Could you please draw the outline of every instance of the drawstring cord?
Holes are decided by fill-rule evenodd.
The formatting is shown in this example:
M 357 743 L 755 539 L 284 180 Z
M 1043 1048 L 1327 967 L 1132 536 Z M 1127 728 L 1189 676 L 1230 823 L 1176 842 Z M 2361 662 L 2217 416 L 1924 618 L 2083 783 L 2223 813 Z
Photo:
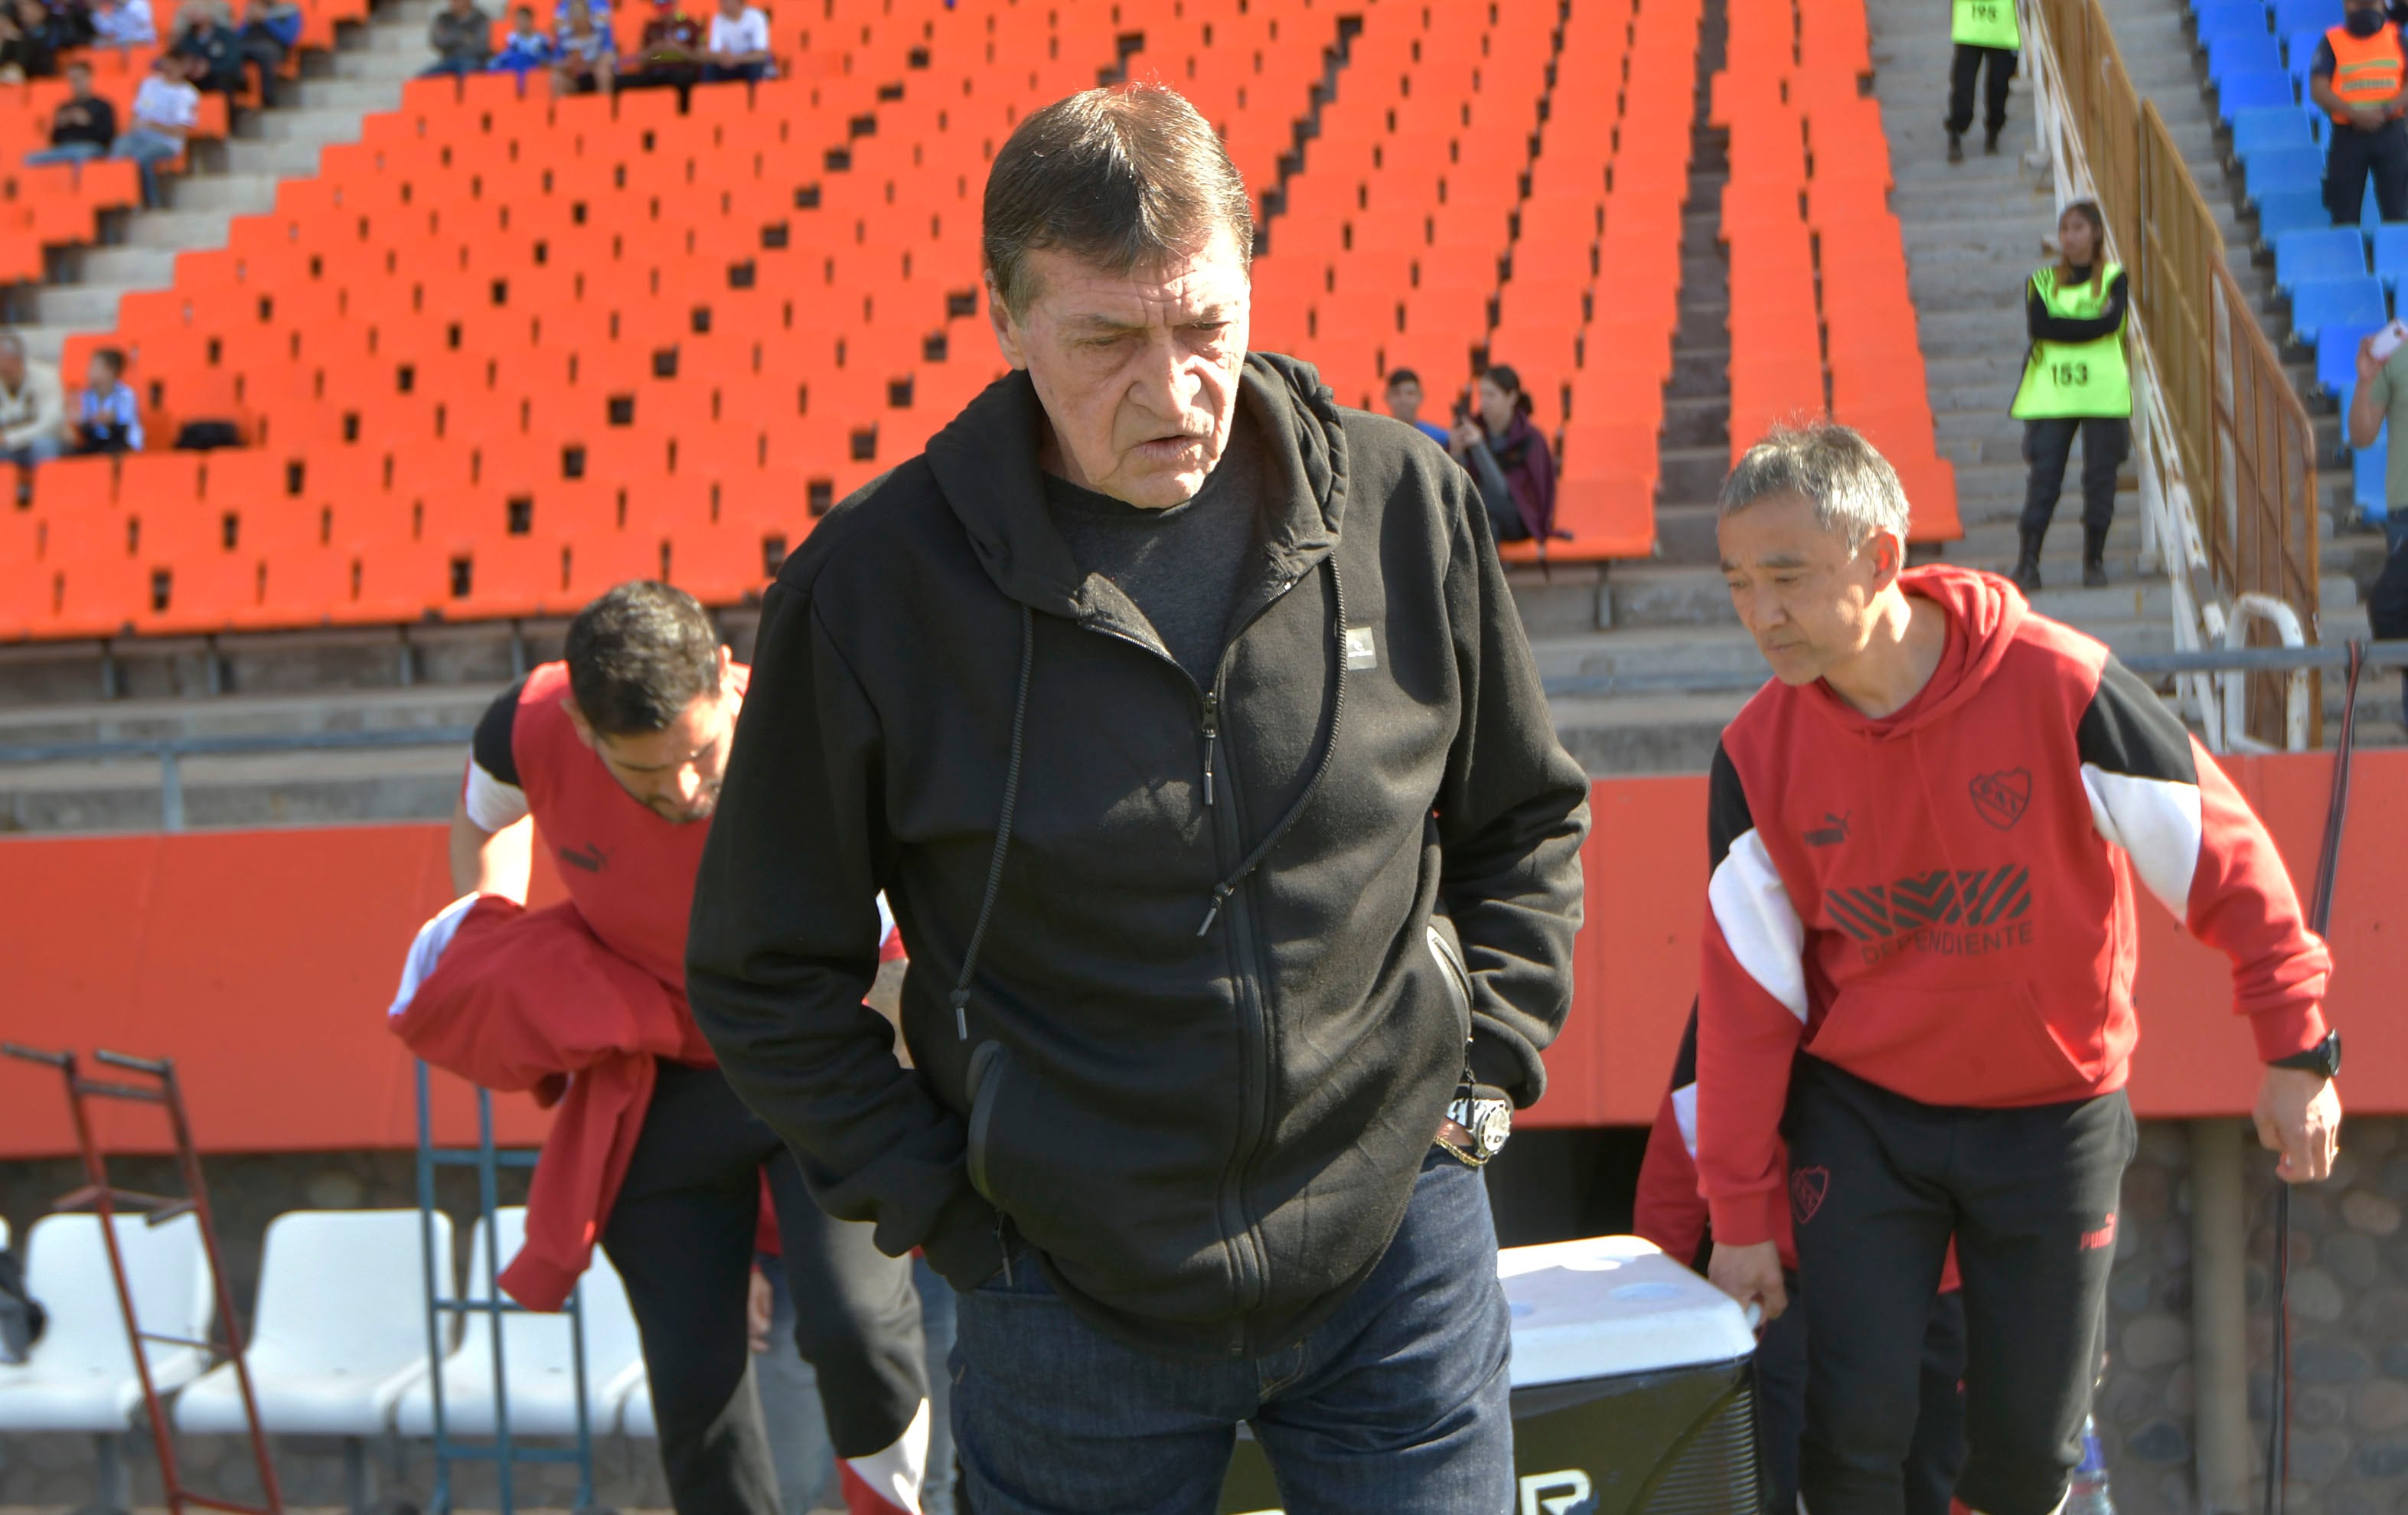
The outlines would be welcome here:
M 968 1042 L 966 1004 L 983 938 L 996 902 L 1016 808 L 1024 748 L 1024 731 L 1033 673 L 1034 625 L 1033 611 L 1025 603 L 1020 606 L 1023 642 L 1002 804 L 982 901 L 950 1001 L 954 1015 L 958 1040 Z
M 1340 734 L 1346 681 L 1347 659 L 1343 643 L 1347 626 L 1342 586 L 1334 553 L 1325 560 L 1330 575 L 1335 624 L 1333 640 L 1338 648 L 1337 666 L 1326 740 L 1320 761 L 1308 783 L 1280 820 L 1230 876 L 1215 887 L 1208 912 L 1196 934 L 1200 938 L 1210 931 L 1229 896 L 1251 873 L 1297 820 L 1329 769 Z

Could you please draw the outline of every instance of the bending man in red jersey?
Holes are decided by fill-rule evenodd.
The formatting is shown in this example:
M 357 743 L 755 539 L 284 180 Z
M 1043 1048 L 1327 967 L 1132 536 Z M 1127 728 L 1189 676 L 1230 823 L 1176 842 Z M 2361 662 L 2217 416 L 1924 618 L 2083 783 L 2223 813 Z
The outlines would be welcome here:
M 451 840 L 453 884 L 467 896 L 422 932 L 394 1028 L 421 1057 L 492 1088 L 527 1088 L 561 1105 L 530 1190 L 526 1245 L 501 1282 L 530 1307 L 558 1308 L 598 1240 L 624 1279 L 641 1336 L 665 1472 L 680 1515 L 778 1515 L 777 1486 L 752 1377 L 746 1308 L 765 1184 L 797 1316 L 796 1344 L 819 1373 L 831 1442 L 853 1474 L 846 1490 L 856 1508 L 916 1508 L 929 1431 L 920 1311 L 908 1260 L 880 1253 L 867 1225 L 831 1220 L 816 1207 L 792 1154 L 727 1085 L 686 1008 L 683 963 L 695 875 L 748 680 L 692 597 L 658 583 L 620 584 L 570 623 L 564 661 L 540 666 L 496 699 L 479 725 Z M 569 902 L 532 913 L 523 909 L 534 832 L 553 851 Z M 864 1481 L 884 1503 L 865 1504 Z
M 2123 1088 L 2134 1042 L 2135 882 L 2234 962 L 2235 997 L 2267 1069 L 2256 1122 L 2286 1181 L 2329 1175 L 2341 1110 L 2330 1082 L 2340 1051 L 2319 1011 L 2330 960 L 2306 926 L 2279 853 L 2237 790 L 2157 698 L 2093 640 L 2037 614 L 2004 579 L 1949 567 L 1903 570 L 1908 507 L 1893 469 L 1854 431 L 1828 424 L 1776 431 L 1744 455 L 1723 488 L 1718 542 L 1734 604 L 1776 675 L 1723 733 L 1710 785 L 1711 881 L 1698 1022 L 1698 1164 L 1717 1242 L 1709 1275 L 1728 1292 L 1777 1315 L 1785 1303 L 1775 1237 L 1783 1206 L 1793 1218 L 1811 1349 L 1802 1503 L 1816 1515 L 1899 1515 L 1901 1467 L 1914 1429 L 1925 1317 L 1896 1304 L 1932 1296 L 1954 1234 L 1968 1331 L 1968 1457 L 1957 1497 L 1982 1515 L 2048 1515 L 2065 1497 L 2098 1363 L 2121 1176 L 2136 1140 Z

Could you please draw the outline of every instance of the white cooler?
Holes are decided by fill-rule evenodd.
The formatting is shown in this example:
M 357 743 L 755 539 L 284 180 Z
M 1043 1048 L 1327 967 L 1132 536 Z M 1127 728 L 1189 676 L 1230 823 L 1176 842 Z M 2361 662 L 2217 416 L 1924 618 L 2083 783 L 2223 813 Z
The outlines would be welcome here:
M 1514 1423 L 1518 1515 L 1755 1515 L 1761 1504 L 1754 1436 L 1750 1363 L 1756 1340 L 1738 1306 L 1696 1275 L 1636 1236 L 1611 1236 L 1503 1250 L 1498 1267 L 1512 1314 L 1512 1407 Z M 1280 1499 L 1258 1445 L 1242 1436 L 1223 1493 L 1222 1510 L 1276 1515 Z

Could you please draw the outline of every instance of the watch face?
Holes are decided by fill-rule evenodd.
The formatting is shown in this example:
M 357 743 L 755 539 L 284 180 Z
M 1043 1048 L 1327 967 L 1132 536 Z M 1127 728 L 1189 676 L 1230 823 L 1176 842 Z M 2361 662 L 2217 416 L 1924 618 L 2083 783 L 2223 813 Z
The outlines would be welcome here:
M 1500 1151 L 1510 1136 L 1512 1124 L 1510 1105 L 1500 1102 L 1480 1102 L 1475 1109 L 1475 1118 L 1469 1128 L 1482 1152 L 1491 1158 Z

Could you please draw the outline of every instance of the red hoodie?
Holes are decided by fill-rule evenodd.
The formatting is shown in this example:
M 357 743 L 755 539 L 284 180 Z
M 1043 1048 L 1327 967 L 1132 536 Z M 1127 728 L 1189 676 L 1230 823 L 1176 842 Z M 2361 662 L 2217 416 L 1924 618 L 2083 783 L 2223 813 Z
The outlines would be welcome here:
M 1743 1246 L 1781 1232 L 1784 1160 L 1777 1126 L 1799 1048 L 1889 1090 L 1929 1104 L 2002 1108 L 2078 1100 L 2121 1088 L 2135 1040 L 2133 878 L 2234 965 L 2236 1009 L 2250 1017 L 2259 1058 L 2270 1060 L 2313 1047 L 2327 1032 L 2319 1009 L 2330 959 L 2308 929 L 2279 852 L 2234 786 L 2151 690 L 2091 639 L 2031 612 L 2014 586 L 1993 575 L 1937 565 L 1907 571 L 1900 584 L 1948 613 L 1947 649 L 1928 686 L 1901 711 L 1877 721 L 1859 714 L 1825 685 L 1766 685 L 1724 732 L 1709 787 L 1711 873 L 1699 1003 L 1698 1165 L 1717 1238 Z

